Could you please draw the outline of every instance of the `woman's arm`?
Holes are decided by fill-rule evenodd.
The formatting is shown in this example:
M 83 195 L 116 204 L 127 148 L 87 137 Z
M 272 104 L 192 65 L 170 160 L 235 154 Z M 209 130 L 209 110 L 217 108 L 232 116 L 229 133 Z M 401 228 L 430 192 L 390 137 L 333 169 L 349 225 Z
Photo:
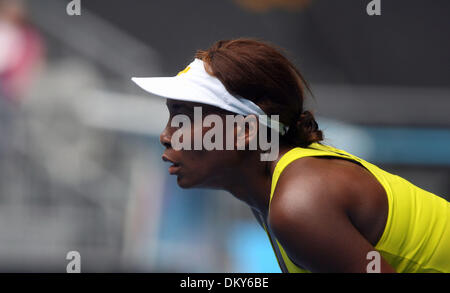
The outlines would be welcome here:
M 372 259 L 367 259 L 368 253 L 375 250 L 368 240 L 360 233 L 348 215 L 348 210 L 352 202 L 352 189 L 348 187 L 353 184 L 352 177 L 333 174 L 336 170 L 330 169 L 324 171 L 322 164 L 310 164 L 307 169 L 299 166 L 295 167 L 295 162 L 284 170 L 278 182 L 270 208 L 269 217 L 269 224 L 278 240 L 293 262 L 313 272 L 358 272 L 363 273 L 367 272 L 367 267 Z M 380 255 L 380 272 L 387 273 L 396 272 Z M 343 168 L 340 172 L 346 172 Z

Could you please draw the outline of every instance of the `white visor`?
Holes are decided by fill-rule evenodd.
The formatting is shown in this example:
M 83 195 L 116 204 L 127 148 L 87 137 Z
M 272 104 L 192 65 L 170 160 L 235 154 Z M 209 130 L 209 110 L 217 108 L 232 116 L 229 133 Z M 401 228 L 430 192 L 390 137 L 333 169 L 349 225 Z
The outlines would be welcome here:
M 227 90 L 220 80 L 206 72 L 203 61 L 199 59 L 195 59 L 189 65 L 176 76 L 172 77 L 133 77 L 132 81 L 146 91 L 153 94 L 170 99 L 200 103 L 210 105 L 235 113 L 244 115 L 254 114 L 258 116 L 261 123 L 278 131 L 282 135 L 287 132 L 288 127 L 277 121 L 269 119 L 264 111 L 258 106 L 250 100 L 232 95 Z M 260 115 L 264 115 L 265 119 L 261 119 Z

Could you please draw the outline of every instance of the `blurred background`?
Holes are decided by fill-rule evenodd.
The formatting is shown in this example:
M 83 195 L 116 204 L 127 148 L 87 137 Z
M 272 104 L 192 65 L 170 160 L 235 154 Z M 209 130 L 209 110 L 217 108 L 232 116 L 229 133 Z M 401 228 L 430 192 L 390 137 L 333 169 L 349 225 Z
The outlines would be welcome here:
M 69 16 L 65 9 L 71 0 L 44 0 L 36 1 L 0 0 L 0 272 L 66 272 L 66 255 L 70 250 L 81 253 L 81 272 L 280 272 L 269 242 L 247 207 L 227 193 L 207 190 L 181 190 L 161 160 L 162 148 L 158 137 L 168 117 L 163 100 L 147 94 L 130 82 L 131 76 L 157 76 L 174 75 L 192 61 L 195 50 L 207 48 L 217 40 L 241 37 L 258 37 L 281 46 L 311 84 L 315 97 L 307 102 L 325 133 L 325 142 L 359 156 L 409 180 L 420 187 L 448 199 L 450 195 L 450 50 L 449 28 L 450 2 L 446 0 L 381 0 L 381 16 L 368 16 L 365 9 L 370 0 L 151 0 L 81 0 L 81 16 Z

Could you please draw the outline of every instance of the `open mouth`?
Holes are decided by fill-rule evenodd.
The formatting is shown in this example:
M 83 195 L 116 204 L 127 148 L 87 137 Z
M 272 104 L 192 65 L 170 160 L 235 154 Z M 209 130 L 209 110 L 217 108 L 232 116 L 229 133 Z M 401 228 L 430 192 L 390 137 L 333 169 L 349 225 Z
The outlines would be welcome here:
M 162 159 L 163 161 L 172 163 L 172 164 L 168 169 L 168 170 L 170 174 L 174 174 L 178 172 L 180 168 L 180 164 L 175 162 L 167 156 L 164 154 L 163 153 Z
M 180 167 L 178 164 L 172 164 L 169 168 L 168 170 L 170 174 L 175 174 L 179 171 Z

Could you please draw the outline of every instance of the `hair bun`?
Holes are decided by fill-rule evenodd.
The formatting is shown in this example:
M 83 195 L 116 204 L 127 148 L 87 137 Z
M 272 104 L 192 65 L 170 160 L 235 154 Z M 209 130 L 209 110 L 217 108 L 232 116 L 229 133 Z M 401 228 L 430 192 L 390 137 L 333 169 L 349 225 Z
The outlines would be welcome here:
M 300 123 L 303 128 L 310 131 L 317 131 L 318 129 L 318 124 L 315 119 L 313 114 L 309 111 L 305 111 L 300 115 L 300 119 L 296 122 L 299 123 Z
M 312 112 L 310 111 L 303 111 L 296 122 L 295 120 L 295 125 L 290 126 L 287 134 L 287 138 L 293 143 L 302 147 L 306 147 L 312 143 L 317 142 L 323 140 L 323 134 L 318 125 Z

